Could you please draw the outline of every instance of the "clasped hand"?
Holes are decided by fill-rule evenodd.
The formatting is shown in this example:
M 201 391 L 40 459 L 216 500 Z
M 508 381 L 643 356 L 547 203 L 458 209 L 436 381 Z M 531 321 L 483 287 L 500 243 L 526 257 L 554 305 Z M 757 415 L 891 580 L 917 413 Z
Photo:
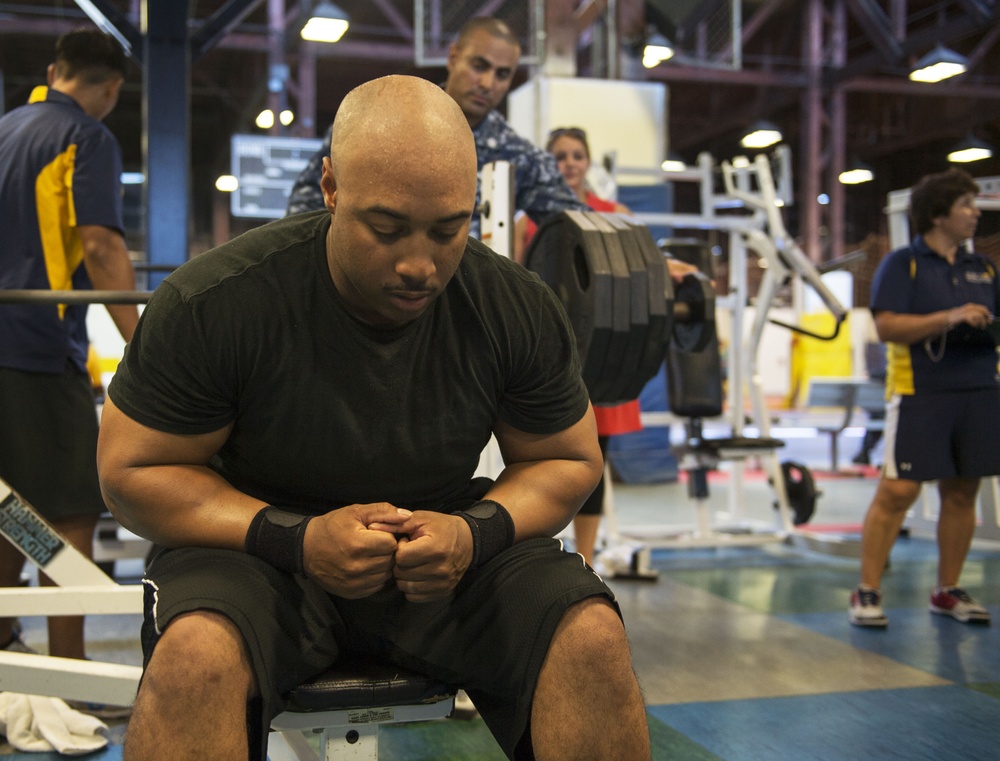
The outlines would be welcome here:
M 349 599 L 368 597 L 392 582 L 413 602 L 426 602 L 448 597 L 471 563 L 473 552 L 471 532 L 463 519 L 457 516 L 429 511 L 412 512 L 384 503 L 347 506 L 313 518 L 308 525 L 304 540 L 304 559 L 306 574 L 330 593 Z
M 970 302 L 958 307 L 953 308 L 949 313 L 948 320 L 949 328 L 964 322 L 976 328 L 983 329 L 987 328 L 992 321 L 994 317 L 986 306 L 980 303 Z

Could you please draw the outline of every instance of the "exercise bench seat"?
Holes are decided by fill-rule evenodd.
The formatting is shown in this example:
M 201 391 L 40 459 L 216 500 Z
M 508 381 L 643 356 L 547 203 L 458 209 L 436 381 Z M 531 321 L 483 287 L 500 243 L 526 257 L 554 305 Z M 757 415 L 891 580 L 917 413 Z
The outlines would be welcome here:
M 291 691 L 286 710 L 272 720 L 268 748 L 268 761 L 332 761 L 336 759 L 378 759 L 378 728 L 384 724 L 445 718 L 452 713 L 456 689 L 440 681 L 387 664 L 368 662 L 355 662 L 335 666 Z M 305 738 L 306 733 L 322 734 L 320 755 L 316 754 Z

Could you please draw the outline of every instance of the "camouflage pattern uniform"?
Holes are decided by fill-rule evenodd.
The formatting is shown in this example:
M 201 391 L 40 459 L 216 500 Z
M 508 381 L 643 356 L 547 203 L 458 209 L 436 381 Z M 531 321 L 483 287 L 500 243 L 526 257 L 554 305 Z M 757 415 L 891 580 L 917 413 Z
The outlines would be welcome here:
M 493 109 L 473 131 L 480 173 L 485 164 L 501 160 L 509 161 L 515 166 L 515 209 L 525 210 L 533 220 L 538 222 L 549 214 L 566 209 L 584 210 L 589 207 L 579 201 L 566 184 L 552 155 L 534 145 L 516 133 L 499 113 Z M 331 129 L 327 130 L 321 147 L 298 177 L 291 193 L 286 214 L 290 215 L 323 208 L 323 200 L 320 184 L 323 157 L 330 155 Z M 479 214 L 473 214 L 470 235 L 477 238 L 481 235 Z M 477 182 L 476 206 L 480 201 L 480 183 Z

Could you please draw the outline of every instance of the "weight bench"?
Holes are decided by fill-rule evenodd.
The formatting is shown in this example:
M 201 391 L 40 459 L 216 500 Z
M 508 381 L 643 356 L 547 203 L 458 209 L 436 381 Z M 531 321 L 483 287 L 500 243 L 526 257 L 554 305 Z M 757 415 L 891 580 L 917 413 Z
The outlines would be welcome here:
M 440 719 L 449 716 L 453 710 L 456 689 L 440 681 L 387 664 L 356 662 L 352 664 L 337 665 L 291 691 L 286 710 L 272 720 L 268 746 L 268 761 L 333 761 L 337 759 L 377 760 L 379 729 L 384 724 Z M 305 737 L 307 733 L 322 735 L 318 756 Z

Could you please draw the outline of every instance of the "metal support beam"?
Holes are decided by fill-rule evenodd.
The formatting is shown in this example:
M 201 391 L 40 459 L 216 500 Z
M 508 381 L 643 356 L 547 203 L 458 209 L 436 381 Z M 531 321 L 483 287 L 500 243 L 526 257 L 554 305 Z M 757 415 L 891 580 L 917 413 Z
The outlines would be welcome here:
M 219 41 L 227 35 L 248 15 L 259 6 L 262 0 L 229 0 L 203 23 L 201 27 L 191 38 L 191 54 L 192 60 L 196 61 L 215 46 Z
M 137 63 L 143 65 L 143 51 L 142 36 L 128 18 L 106 0 L 75 0 L 77 6 L 86 13 L 93 23 L 106 33 L 114 37 Z
M 821 251 L 819 234 L 821 208 L 817 201 L 821 186 L 823 167 L 821 152 L 824 116 L 822 108 L 823 94 L 821 77 L 822 63 L 822 31 L 824 10 L 822 0 L 807 0 L 803 38 L 803 47 L 808 85 L 801 97 L 800 111 L 802 115 L 801 132 L 801 151 L 803 159 L 799 164 L 799 192 L 797 202 L 800 209 L 801 228 L 798 235 L 802 241 L 802 247 L 810 260 L 817 262 L 821 260 Z
M 992 2 L 983 2 L 983 0 L 958 0 L 958 4 L 965 8 L 968 14 L 978 17 L 980 21 L 985 22 L 989 21 L 993 15 L 990 6 L 996 4 Z
M 872 0 L 848 0 L 848 5 L 853 15 L 874 45 L 875 49 L 881 53 L 886 62 L 891 63 L 900 59 L 903 54 L 902 49 L 892 32 L 889 18 L 881 8 Z
M 188 259 L 189 213 L 190 95 L 190 50 L 187 32 L 188 0 L 145 0 L 146 65 L 144 69 L 143 110 L 145 133 L 144 151 L 147 261 L 152 264 L 179 265 Z M 165 275 L 151 272 L 149 288 L 154 289 Z
M 901 45 L 902 57 L 924 54 L 938 43 L 949 45 L 954 41 L 983 31 L 984 23 L 1000 23 L 1000 7 L 990 13 L 989 21 L 985 22 L 970 15 L 963 15 L 938 26 L 930 27 L 908 35 Z M 841 69 L 830 74 L 830 80 L 837 82 L 848 82 L 856 77 L 868 74 L 884 66 L 884 53 L 875 51 L 855 57 Z

